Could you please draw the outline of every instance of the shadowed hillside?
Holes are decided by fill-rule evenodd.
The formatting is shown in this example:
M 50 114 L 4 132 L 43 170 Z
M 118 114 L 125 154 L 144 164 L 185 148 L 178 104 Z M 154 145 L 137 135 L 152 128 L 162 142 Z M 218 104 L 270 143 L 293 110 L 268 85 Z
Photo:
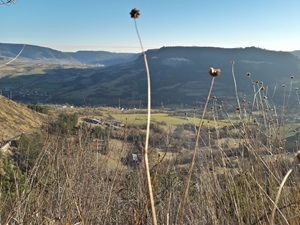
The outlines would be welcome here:
M 230 97 L 234 96 L 234 92 L 231 68 L 231 62 L 234 61 L 235 73 L 239 92 L 248 94 L 253 92 L 252 83 L 257 81 L 262 82 L 269 88 L 270 93 L 283 84 L 289 82 L 292 74 L 295 75 L 294 84 L 298 85 L 299 79 L 298 74 L 300 62 L 295 56 L 287 52 L 278 52 L 265 50 L 252 47 L 250 48 L 231 49 L 194 47 L 167 47 L 156 50 L 151 50 L 147 51 L 147 56 L 149 63 L 151 78 L 153 100 L 153 104 L 158 106 L 162 103 L 167 104 L 186 104 L 193 105 L 203 100 L 203 96 L 207 91 L 207 85 L 210 80 L 208 73 L 210 67 L 220 68 L 222 73 L 215 82 L 213 93 L 219 97 Z M 79 102 L 78 103 L 84 104 L 83 99 L 92 104 L 117 104 L 119 98 L 129 106 L 137 105 L 140 100 L 144 101 L 146 98 L 146 79 L 143 59 L 140 57 L 131 63 L 105 68 L 101 70 L 88 71 L 89 76 L 83 70 L 81 74 L 87 75 L 84 79 L 82 76 L 77 77 L 58 93 L 52 99 L 56 101 L 63 97 L 65 101 Z M 249 71 L 251 74 L 251 78 L 245 76 Z

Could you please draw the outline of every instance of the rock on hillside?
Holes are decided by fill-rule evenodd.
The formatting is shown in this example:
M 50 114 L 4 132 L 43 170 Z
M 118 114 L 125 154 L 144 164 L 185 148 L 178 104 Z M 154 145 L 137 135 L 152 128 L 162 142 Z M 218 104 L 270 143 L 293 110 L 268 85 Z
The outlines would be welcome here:
M 0 97 L 0 143 L 11 138 L 20 134 L 23 132 L 30 132 L 41 126 L 44 116 L 26 107 L 14 102 L 9 100 L 1 95 Z

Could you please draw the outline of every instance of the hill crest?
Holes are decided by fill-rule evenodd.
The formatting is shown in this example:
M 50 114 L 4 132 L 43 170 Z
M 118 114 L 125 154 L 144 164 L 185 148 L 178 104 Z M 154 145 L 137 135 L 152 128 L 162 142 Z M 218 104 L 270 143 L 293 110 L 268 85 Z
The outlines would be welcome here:
M 19 57 L 20 60 L 38 61 L 47 64 L 57 64 L 80 65 L 108 66 L 131 61 L 136 59 L 137 54 L 133 53 L 117 53 L 102 51 L 86 51 L 68 52 L 64 52 L 52 49 L 51 48 L 25 44 L 25 48 Z M 14 58 L 21 51 L 24 46 L 24 44 L 18 44 L 0 43 L 0 59 L 4 60 L 7 58 Z

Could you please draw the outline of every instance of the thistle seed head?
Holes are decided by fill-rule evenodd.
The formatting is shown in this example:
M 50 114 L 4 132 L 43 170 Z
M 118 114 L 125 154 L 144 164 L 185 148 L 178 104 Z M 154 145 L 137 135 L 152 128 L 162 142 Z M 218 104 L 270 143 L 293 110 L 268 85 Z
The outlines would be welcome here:
M 131 17 L 132 18 L 137 19 L 140 15 L 140 11 L 138 9 L 134 8 L 135 9 L 132 9 L 130 13 Z
M 209 74 L 213 77 L 219 76 L 221 72 L 221 70 L 219 69 L 215 69 L 212 67 L 210 67 L 209 72 Z

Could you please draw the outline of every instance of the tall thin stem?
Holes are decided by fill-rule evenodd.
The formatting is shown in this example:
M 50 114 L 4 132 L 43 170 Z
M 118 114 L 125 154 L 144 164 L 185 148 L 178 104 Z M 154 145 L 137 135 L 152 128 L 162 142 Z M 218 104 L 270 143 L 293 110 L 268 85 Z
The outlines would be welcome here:
M 183 198 L 181 204 L 180 213 L 180 217 L 179 224 L 182 225 L 184 220 L 184 209 L 186 201 L 188 195 L 190 182 L 191 178 L 192 172 L 194 166 L 197 150 L 198 152 L 199 140 L 201 135 L 201 131 L 203 126 L 203 122 L 207 107 L 210 97 L 212 89 L 214 82 L 214 78 L 216 77 L 212 77 L 210 87 L 206 101 L 203 111 L 201 119 L 199 123 L 199 126 L 197 134 L 195 146 L 192 158 L 192 160 L 189 167 L 188 176 L 186 180 L 186 181 Z
M 152 216 L 153 225 L 157 225 L 156 211 L 155 210 L 153 194 L 151 180 L 149 165 L 148 155 L 149 141 L 150 130 L 151 112 L 151 91 L 150 74 L 147 59 L 146 54 L 144 51 L 143 45 L 141 40 L 137 26 L 136 19 L 134 19 L 135 27 L 140 44 L 142 51 L 142 52 L 144 59 L 147 77 L 147 87 L 148 91 L 147 92 L 148 97 L 147 118 L 147 124 L 146 135 L 145 146 L 143 154 L 145 169 L 147 180 L 148 189 L 150 201 Z
M 241 111 L 241 109 L 238 93 L 237 86 L 235 76 L 234 70 L 234 66 L 235 62 L 233 60 L 232 63 L 232 73 L 234 84 L 235 92 L 238 106 L 239 110 L 239 115 L 241 120 L 241 113 L 242 115 Z

